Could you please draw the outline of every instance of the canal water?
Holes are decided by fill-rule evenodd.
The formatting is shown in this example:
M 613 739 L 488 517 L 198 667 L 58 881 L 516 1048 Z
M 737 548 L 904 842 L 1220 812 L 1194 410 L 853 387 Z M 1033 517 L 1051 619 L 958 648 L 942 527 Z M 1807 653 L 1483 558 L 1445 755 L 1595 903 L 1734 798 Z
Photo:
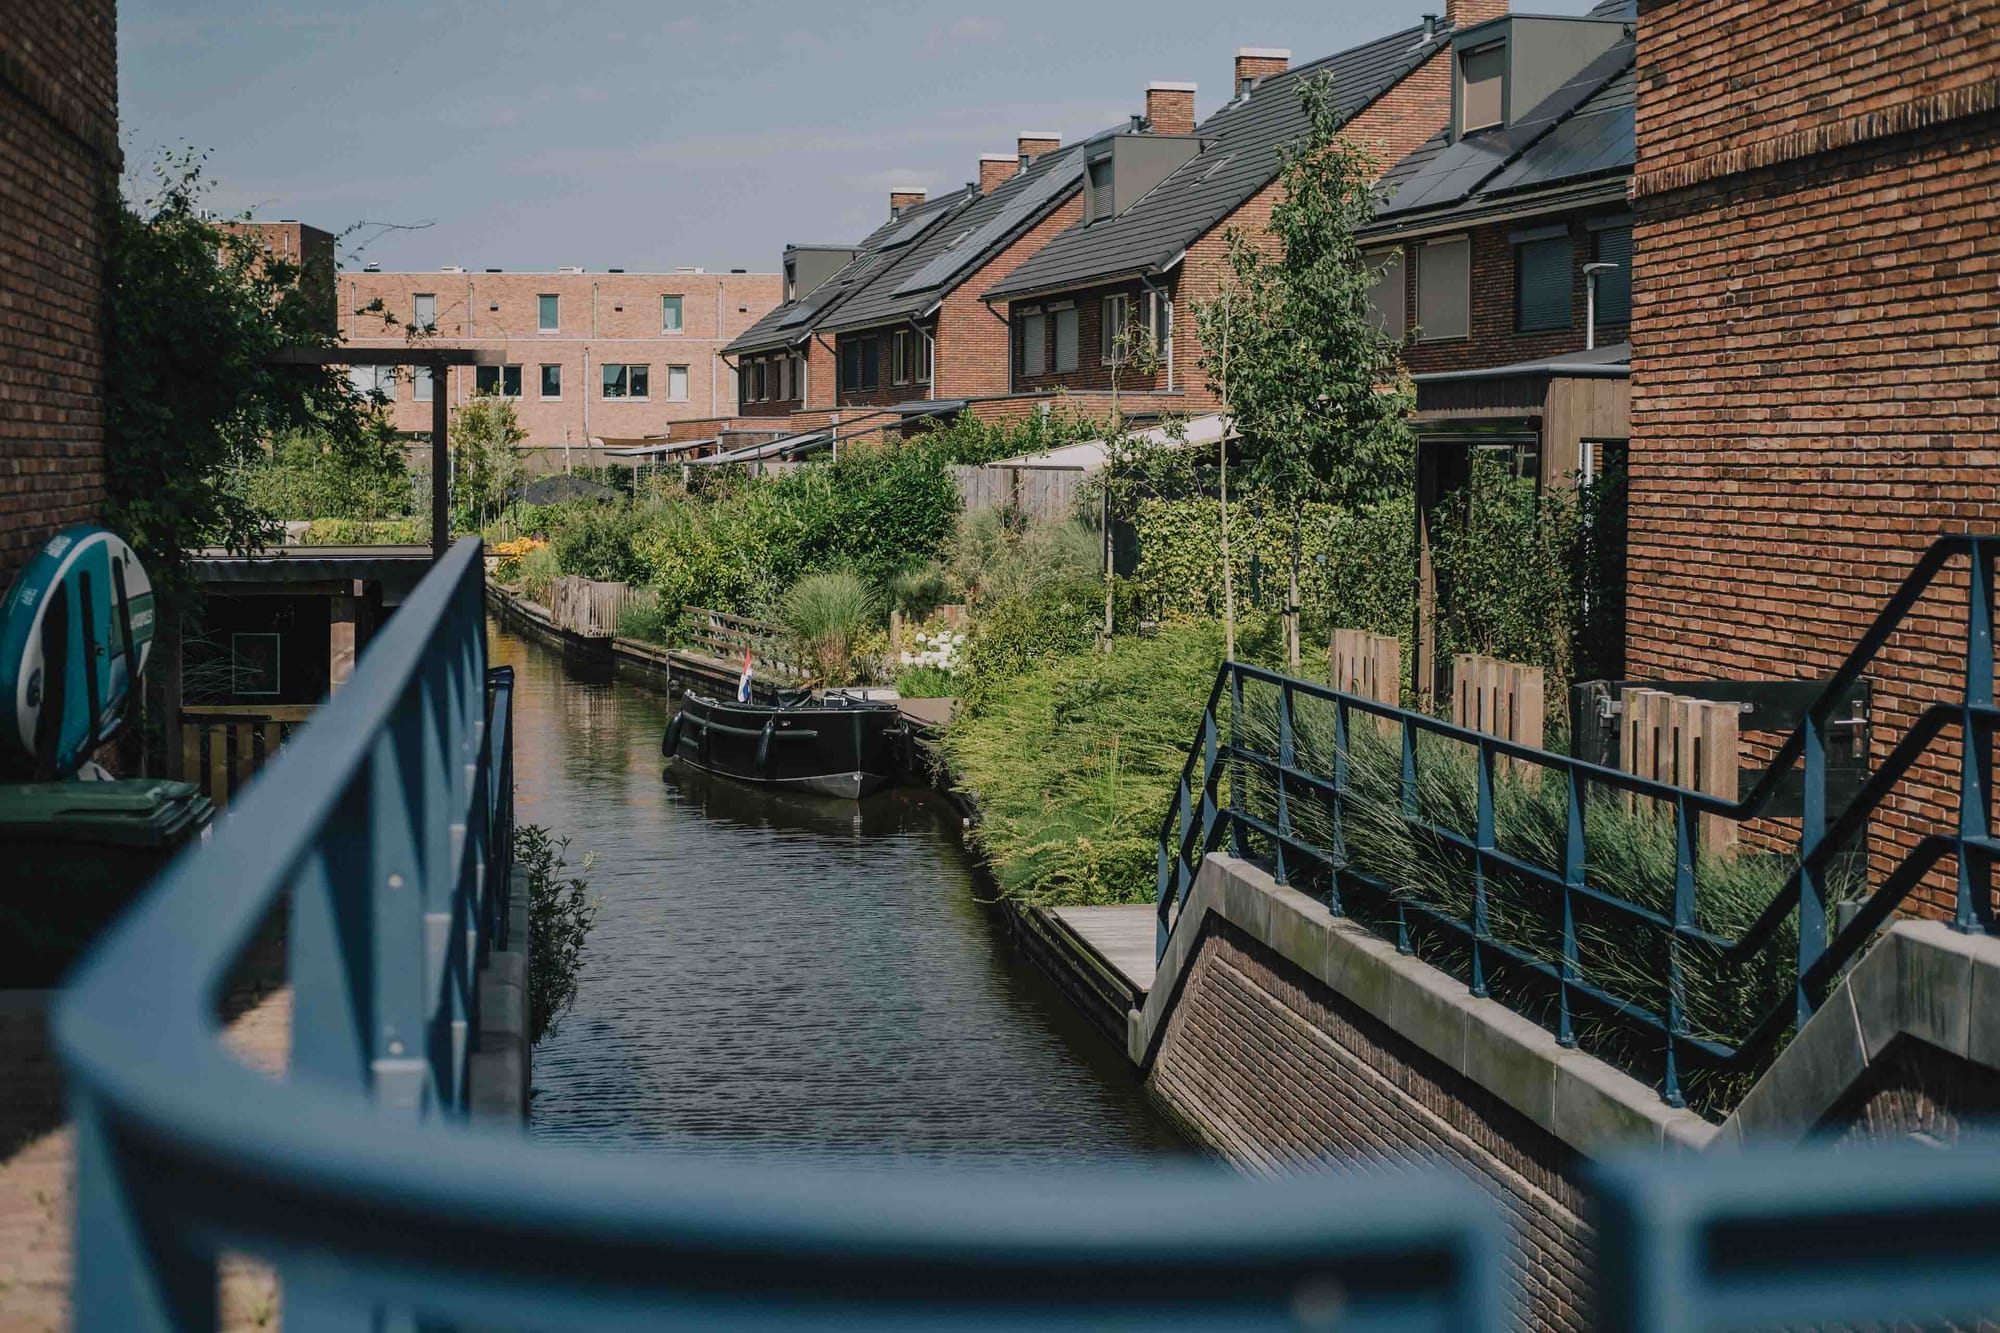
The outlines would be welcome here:
M 535 1052 L 531 1131 L 540 1138 L 588 1145 L 1075 1162 L 1184 1150 L 1123 1061 L 1033 966 L 1014 952 L 959 837 L 953 809 L 927 790 L 895 789 L 856 803 L 777 794 L 663 765 L 659 746 L 669 707 L 665 697 L 622 682 L 598 685 L 569 678 L 556 654 L 496 628 L 492 661 L 515 666 L 517 818 L 570 836 L 572 864 L 591 853 L 590 886 L 601 902 L 574 1008 Z

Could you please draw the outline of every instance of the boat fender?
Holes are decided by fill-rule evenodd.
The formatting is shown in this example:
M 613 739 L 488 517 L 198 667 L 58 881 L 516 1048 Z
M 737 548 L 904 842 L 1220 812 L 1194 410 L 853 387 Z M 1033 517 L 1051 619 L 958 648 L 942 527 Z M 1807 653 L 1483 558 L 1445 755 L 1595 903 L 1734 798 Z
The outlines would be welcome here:
M 676 755 L 683 728 L 684 715 L 677 710 L 667 724 L 663 741 L 662 754 L 670 758 Z
M 755 772 L 759 779 L 769 778 L 769 756 L 773 731 L 775 724 L 775 717 L 768 717 L 763 727 L 756 756 Z

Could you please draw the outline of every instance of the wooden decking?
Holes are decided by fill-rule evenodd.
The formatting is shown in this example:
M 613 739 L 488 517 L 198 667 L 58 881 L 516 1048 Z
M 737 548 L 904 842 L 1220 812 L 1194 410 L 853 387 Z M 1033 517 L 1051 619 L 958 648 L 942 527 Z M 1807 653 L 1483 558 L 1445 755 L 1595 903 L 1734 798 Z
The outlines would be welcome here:
M 0 1333 L 61 1333 L 69 1327 L 73 1191 L 73 1135 L 61 1120 L 59 1077 L 48 1043 L 46 1013 L 49 992 L 0 991 Z M 289 990 L 278 990 L 251 1004 L 226 1030 L 226 1044 L 245 1064 L 273 1077 L 282 1077 L 287 1062 L 291 1010 Z M 276 1279 L 267 1268 L 234 1256 L 221 1264 L 221 1327 L 233 1333 L 276 1329 L 279 1313 Z
M 1050 910 L 1066 929 L 1084 943 L 1097 958 L 1121 976 L 1138 993 L 1150 992 L 1155 975 L 1157 914 L 1153 905 L 1138 905 L 1058 907 Z

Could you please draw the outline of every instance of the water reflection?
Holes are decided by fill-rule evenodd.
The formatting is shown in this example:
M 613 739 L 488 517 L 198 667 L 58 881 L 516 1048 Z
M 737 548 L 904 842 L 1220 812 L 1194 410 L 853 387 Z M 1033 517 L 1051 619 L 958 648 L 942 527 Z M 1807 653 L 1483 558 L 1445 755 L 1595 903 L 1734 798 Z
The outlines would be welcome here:
M 532 1128 L 541 1137 L 599 1144 L 1073 1161 L 1179 1149 L 1178 1142 L 1115 1052 L 1033 968 L 1007 948 L 998 915 L 983 903 L 950 806 L 927 792 L 896 788 L 859 803 L 764 791 L 671 765 L 663 775 L 659 748 L 668 702 L 636 687 L 568 680 L 555 656 L 503 632 L 494 634 L 494 661 L 516 666 L 518 816 L 572 835 L 572 854 L 597 853 L 591 884 L 604 901 L 575 1010 L 537 1052 Z

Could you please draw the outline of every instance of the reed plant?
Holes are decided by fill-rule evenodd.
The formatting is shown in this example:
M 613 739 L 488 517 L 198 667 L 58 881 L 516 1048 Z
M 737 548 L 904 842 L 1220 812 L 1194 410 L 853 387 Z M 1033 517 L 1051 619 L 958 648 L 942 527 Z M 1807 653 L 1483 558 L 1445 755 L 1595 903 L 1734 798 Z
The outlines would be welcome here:
M 1353 710 L 1347 728 L 1348 795 L 1337 813 L 1331 799 L 1294 781 L 1287 790 L 1287 815 L 1297 835 L 1321 848 L 1344 848 L 1343 908 L 1385 930 L 1395 927 L 1398 905 L 1419 907 L 1459 922 L 1472 921 L 1476 875 L 1471 853 L 1433 830 L 1442 827 L 1470 840 L 1478 829 L 1478 759 L 1474 746 L 1450 737 L 1418 733 L 1412 789 L 1406 793 L 1401 734 Z M 1669 920 L 1674 916 L 1676 841 L 1671 807 L 1587 781 L 1582 797 L 1587 885 Z M 1715 947 L 1685 942 L 1679 949 L 1684 1018 L 1692 1037 L 1735 1046 L 1793 991 L 1797 942 L 1796 914 L 1750 955 L 1732 963 Z M 1619 1001 L 1665 1016 L 1668 1001 L 1670 932 L 1576 895 L 1573 905 L 1578 979 Z M 1567 845 L 1568 778 L 1559 771 L 1496 760 L 1492 787 L 1496 846 L 1507 856 L 1561 874 Z M 1785 888 L 1796 858 L 1745 847 L 1729 851 L 1697 850 L 1693 922 L 1702 932 L 1738 940 Z M 1485 886 L 1489 937 L 1541 962 L 1559 966 L 1564 948 L 1560 891 L 1526 876 L 1490 867 Z M 1609 1006 L 1583 1004 L 1575 1013 L 1580 1043 L 1651 1078 L 1659 1077 L 1663 1040 L 1619 1019 Z M 1337 709 L 1330 701 L 1293 696 L 1295 767 L 1331 779 L 1337 762 Z M 1553 981 L 1488 950 L 1484 962 L 1494 994 L 1553 1027 L 1557 1000 Z M 1278 691 L 1252 686 L 1237 723 L 1246 743 L 1276 755 L 1280 726 Z M 1462 934 L 1424 925 L 1421 914 L 1408 913 L 1421 954 L 1464 976 L 1470 953 Z M 1276 822 L 1276 787 L 1267 772 L 1244 765 L 1237 798 L 1267 823 Z M 1732 1103 L 1743 1081 L 1696 1070 L 1685 1079 L 1691 1103 L 1714 1108 Z M 1843 862 L 1829 884 L 1828 930 L 1835 904 L 1866 889 L 1858 864 Z M 1309 859 L 1293 857 L 1301 884 L 1332 887 L 1325 868 Z M 1372 903 L 1358 881 L 1371 882 L 1383 891 Z
M 858 574 L 845 569 L 807 575 L 792 586 L 780 602 L 780 619 L 795 638 L 801 652 L 823 684 L 847 684 L 853 671 L 856 642 L 875 625 L 879 615 L 879 600 L 873 588 Z
M 550 605 L 553 583 L 563 572 L 557 555 L 552 547 L 544 545 L 529 550 L 520 557 L 516 565 L 516 576 L 520 589 L 530 601 L 545 607 Z

